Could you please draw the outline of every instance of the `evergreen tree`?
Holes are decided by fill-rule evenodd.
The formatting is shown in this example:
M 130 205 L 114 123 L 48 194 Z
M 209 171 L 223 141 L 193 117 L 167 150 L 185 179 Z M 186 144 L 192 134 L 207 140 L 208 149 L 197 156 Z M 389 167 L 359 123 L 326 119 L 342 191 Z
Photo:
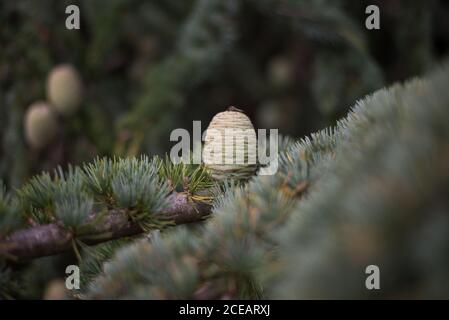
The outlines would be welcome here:
M 22 1 L 0 2 L 0 202 L 0 298 L 161 299 L 284 298 L 447 298 L 448 214 L 449 66 L 436 64 L 447 54 L 449 39 L 446 29 L 449 13 L 447 2 L 435 0 L 426 2 L 372 1 L 381 8 L 381 30 L 366 32 L 364 25 L 366 3 L 324 0 L 278 1 L 269 0 L 107 1 Z M 273 176 L 254 175 L 249 181 L 217 181 L 205 165 L 173 164 L 165 154 L 169 148 L 169 131 L 179 127 L 190 128 L 192 119 L 206 122 L 229 105 L 241 107 L 258 128 L 280 128 L 279 169 Z M 81 291 L 66 291 L 62 281 L 66 265 L 75 264 L 81 267 Z M 64 28 L 66 5 L 77 4 L 81 11 L 81 29 L 73 32 Z M 381 290 L 367 290 L 365 283 L 367 265 L 379 266 Z
M 52 176 L 46 173 L 35 177 L 12 197 L 4 190 L 1 196 L 2 258 L 16 262 L 73 249 L 81 263 L 85 286 L 82 298 L 161 298 L 360 297 L 370 293 L 364 286 L 364 266 L 375 264 L 382 268 L 386 286 L 381 295 L 388 297 L 402 296 L 410 286 L 416 289 L 406 292 L 414 297 L 447 297 L 446 288 L 441 285 L 447 277 L 446 266 L 448 241 L 447 234 L 447 143 L 449 132 L 447 128 L 449 69 L 445 65 L 427 78 L 414 80 L 379 91 L 361 101 L 336 126 L 299 141 L 283 140 L 279 172 L 272 176 L 258 176 L 243 186 L 213 183 L 204 167 L 180 164 L 174 165 L 159 158 L 98 159 L 91 164 L 70 168 L 66 174 L 59 170 Z M 170 225 L 203 220 L 211 212 L 211 217 L 197 228 L 175 227 Z M 11 281 L 12 270 L 4 267 L 1 275 L 4 283 Z M 90 248 L 85 246 L 124 237 L 126 239 Z M 3 285 L 3 295 L 8 296 L 16 284 Z M 215 189 L 207 198 L 201 191 Z M 162 236 L 150 230 L 164 230 Z M 143 232 L 148 236 L 134 236 Z

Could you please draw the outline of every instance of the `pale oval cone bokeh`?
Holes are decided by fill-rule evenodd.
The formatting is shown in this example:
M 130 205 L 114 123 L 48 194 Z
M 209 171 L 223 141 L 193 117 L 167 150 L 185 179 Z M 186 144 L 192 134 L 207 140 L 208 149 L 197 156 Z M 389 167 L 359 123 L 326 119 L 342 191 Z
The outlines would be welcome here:
M 47 97 L 51 105 L 55 111 L 64 116 L 69 116 L 74 114 L 79 108 L 82 102 L 83 88 L 81 78 L 77 70 L 72 65 L 66 64 L 55 67 L 49 74 L 47 81 Z

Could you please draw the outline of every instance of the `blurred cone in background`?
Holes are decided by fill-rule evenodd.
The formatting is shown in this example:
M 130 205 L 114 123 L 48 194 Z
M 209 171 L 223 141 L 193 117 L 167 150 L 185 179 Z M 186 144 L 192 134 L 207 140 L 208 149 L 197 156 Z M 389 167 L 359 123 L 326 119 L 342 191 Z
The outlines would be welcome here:
M 47 97 L 55 111 L 64 116 L 69 116 L 74 114 L 78 109 L 81 103 L 83 92 L 81 78 L 77 70 L 72 66 L 68 64 L 64 64 L 56 67 L 49 74 L 47 82 Z
M 231 106 L 227 111 L 221 112 L 214 116 L 206 132 L 203 153 L 203 161 L 214 179 L 219 180 L 231 179 L 237 181 L 243 181 L 247 180 L 253 176 L 257 170 L 257 140 L 256 133 L 250 119 L 240 110 Z M 242 151 L 244 163 L 239 163 L 237 153 Z M 219 151 L 219 155 L 214 153 Z
M 294 78 L 294 67 L 292 63 L 287 56 L 276 56 L 269 62 L 268 69 L 268 74 L 270 83 L 274 89 L 283 89 L 289 86 L 293 82 Z

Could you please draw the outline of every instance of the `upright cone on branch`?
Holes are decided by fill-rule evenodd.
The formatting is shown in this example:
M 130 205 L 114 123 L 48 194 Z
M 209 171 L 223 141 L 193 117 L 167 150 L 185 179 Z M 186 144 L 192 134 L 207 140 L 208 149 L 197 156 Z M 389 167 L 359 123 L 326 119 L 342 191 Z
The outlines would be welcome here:
M 217 180 L 223 180 L 230 179 L 240 181 L 245 181 L 255 175 L 258 166 L 257 151 L 257 139 L 255 130 L 249 118 L 240 110 L 234 107 L 230 107 L 225 111 L 214 116 L 208 127 L 205 135 L 203 153 L 203 161 L 213 178 Z
M 56 116 L 47 103 L 42 101 L 40 101 L 32 104 L 28 109 L 25 115 L 24 123 L 26 140 L 30 146 L 34 148 L 39 149 L 45 146 L 53 140 L 57 132 L 58 123 Z
M 72 65 L 66 64 L 55 67 L 49 74 L 47 82 L 47 96 L 53 108 L 59 113 L 64 116 L 69 116 L 74 114 L 78 109 L 81 103 L 83 91 L 81 78 L 77 70 Z

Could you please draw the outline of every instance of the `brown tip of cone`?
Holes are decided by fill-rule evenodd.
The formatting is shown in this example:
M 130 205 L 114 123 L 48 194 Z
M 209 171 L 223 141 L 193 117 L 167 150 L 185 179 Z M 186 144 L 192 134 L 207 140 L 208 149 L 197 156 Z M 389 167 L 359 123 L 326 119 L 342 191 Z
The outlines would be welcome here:
M 227 111 L 232 111 L 237 112 L 244 113 L 244 111 L 233 106 L 231 106 L 227 108 Z

